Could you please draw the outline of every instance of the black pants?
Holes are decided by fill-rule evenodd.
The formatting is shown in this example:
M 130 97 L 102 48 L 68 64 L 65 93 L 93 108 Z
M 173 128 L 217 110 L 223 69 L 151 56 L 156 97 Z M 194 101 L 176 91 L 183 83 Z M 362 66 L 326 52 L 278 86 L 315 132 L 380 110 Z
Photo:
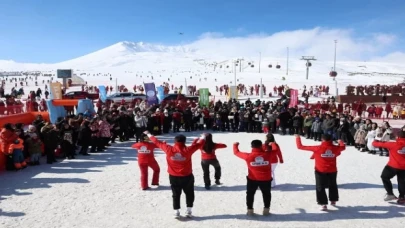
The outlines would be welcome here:
M 395 176 L 397 176 L 399 195 L 400 199 L 405 197 L 405 170 L 396 169 L 391 167 L 387 165 L 383 170 L 381 176 L 385 190 L 386 190 L 387 194 L 393 194 L 393 186 L 391 182 L 391 179 Z
M 88 152 L 89 147 L 89 143 L 82 143 L 81 150 L 80 149 L 80 154 L 87 154 Z
M 304 131 L 306 135 L 307 138 L 311 138 L 312 136 L 311 127 L 306 127 L 308 126 L 304 127 Z
M 136 142 L 139 142 L 140 139 L 142 134 L 145 130 L 145 128 L 143 127 L 138 127 L 137 126 L 135 135 L 136 137 Z
M 51 147 L 45 145 L 44 149 L 45 151 L 45 153 L 47 157 L 47 161 L 48 163 L 52 163 L 52 162 L 56 161 L 55 156 L 54 150 L 56 150 L 51 148 Z
M 326 192 L 326 188 L 330 189 L 329 190 L 329 200 L 335 202 L 339 199 L 337 183 L 336 178 L 337 180 L 337 172 L 331 173 L 323 173 L 316 171 L 315 170 L 316 188 L 316 195 L 317 201 L 319 205 L 327 205 L 328 203 L 328 198 Z
M 258 181 L 252 180 L 247 177 L 247 185 L 246 200 L 247 208 L 249 209 L 253 209 L 254 199 L 255 194 L 257 189 L 260 188 L 260 189 L 262 193 L 264 205 L 264 208 L 270 208 L 271 196 L 271 180 L 267 181 Z
M 169 175 L 169 178 L 171 186 L 172 191 L 173 203 L 173 209 L 175 210 L 180 209 L 180 199 L 182 191 L 183 191 L 186 196 L 186 203 L 187 207 L 193 207 L 194 199 L 195 199 L 194 188 L 194 177 L 192 173 L 191 175 L 182 177 L 175 176 Z
M 215 179 L 218 180 L 221 178 L 221 167 L 217 159 L 214 159 L 210 160 L 203 160 L 201 161 L 201 165 L 203 170 L 204 176 L 203 174 L 205 186 L 211 186 L 210 173 L 210 169 L 209 171 L 210 165 L 214 166 L 215 170 Z
M 318 132 L 313 132 L 314 140 L 317 141 L 321 141 L 321 139 L 322 133 Z

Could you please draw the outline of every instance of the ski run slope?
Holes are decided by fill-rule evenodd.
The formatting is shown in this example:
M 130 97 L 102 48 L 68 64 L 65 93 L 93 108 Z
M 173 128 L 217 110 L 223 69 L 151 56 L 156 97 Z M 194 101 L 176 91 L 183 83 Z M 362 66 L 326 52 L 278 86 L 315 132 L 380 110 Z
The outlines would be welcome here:
M 140 189 L 139 171 L 135 151 L 130 148 L 131 142 L 115 144 L 106 152 L 86 157 L 80 156 L 75 160 L 61 162 L 51 165 L 42 165 L 28 168 L 19 172 L 9 172 L 0 174 L 0 227 L 9 228 L 29 227 L 34 228 L 78 228 L 171 227 L 315 227 L 383 227 L 400 228 L 405 227 L 405 207 L 382 201 L 385 193 L 380 178 L 381 172 L 388 158 L 361 153 L 350 147 L 338 158 L 338 180 L 340 199 L 336 207 L 327 212 L 320 211 L 315 199 L 314 161 L 310 160 L 311 152 L 297 151 L 293 136 L 275 136 L 282 150 L 285 163 L 279 164 L 276 170 L 277 185 L 272 191 L 271 216 L 265 217 L 258 215 L 254 217 L 246 217 L 245 190 L 247 170 L 245 162 L 232 154 L 232 143 L 239 140 L 241 151 L 250 151 L 250 142 L 254 139 L 264 140 L 264 134 L 230 133 L 214 133 L 214 141 L 228 144 L 228 148 L 216 152 L 222 168 L 222 186 L 213 186 L 210 191 L 205 190 L 200 162 L 200 151 L 193 155 L 193 167 L 195 178 L 196 199 L 193 211 L 195 218 L 178 220 L 173 218 L 172 202 L 165 157 L 161 151 L 156 151 L 156 158 L 161 168 L 160 187 L 145 192 Z M 263 206 L 260 190 L 255 197 L 255 209 L 260 214 Z M 173 134 L 158 137 L 169 143 L 173 143 Z M 202 132 L 187 133 L 189 143 Z M 185 198 L 181 196 L 182 214 L 185 210 Z M 314 142 L 303 139 L 303 144 L 314 145 Z M 398 194 L 394 178 L 394 193 Z M 211 178 L 213 178 L 213 168 L 211 168 Z
M 158 85 L 164 82 L 168 82 L 177 86 L 182 85 L 196 85 L 200 88 L 210 88 L 212 93 L 216 86 L 227 84 L 233 85 L 235 81 L 235 66 L 234 61 L 239 58 L 243 59 L 236 68 L 236 77 L 237 83 L 242 83 L 250 86 L 262 82 L 269 90 L 276 85 L 286 84 L 290 87 L 300 89 L 305 85 L 309 86 L 322 85 L 328 85 L 332 94 L 335 94 L 335 83 L 329 75 L 334 62 L 321 60 L 313 61 L 309 71 L 309 80 L 306 80 L 306 62 L 301 60 L 301 56 L 290 56 L 288 63 L 288 76 L 287 72 L 287 58 L 274 58 L 263 55 L 260 59 L 258 56 L 228 56 L 222 53 L 209 53 L 186 46 L 166 46 L 143 43 L 120 42 L 111 46 L 78 58 L 55 64 L 39 64 L 19 63 L 9 60 L 0 60 L 0 71 L 40 71 L 45 74 L 50 73 L 55 74 L 56 69 L 74 69 L 75 73 L 92 85 L 110 85 L 114 86 L 116 81 L 120 85 L 126 85 L 131 89 L 135 84 L 139 85 L 144 82 L 154 82 Z M 337 61 L 336 68 L 338 74 L 336 83 L 340 94 L 345 93 L 345 86 L 350 85 L 396 84 L 404 81 L 405 73 L 405 65 L 389 63 L 367 62 L 343 62 Z M 280 65 L 280 69 L 276 69 L 276 65 Z

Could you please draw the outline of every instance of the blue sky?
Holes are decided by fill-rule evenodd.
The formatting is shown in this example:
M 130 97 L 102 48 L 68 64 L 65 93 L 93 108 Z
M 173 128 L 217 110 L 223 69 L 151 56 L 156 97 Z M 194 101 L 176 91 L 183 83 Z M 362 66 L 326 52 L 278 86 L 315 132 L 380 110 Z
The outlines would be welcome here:
M 191 42 L 199 38 L 201 34 L 208 32 L 219 32 L 228 37 L 262 33 L 269 34 L 288 30 L 311 29 L 318 26 L 326 28 L 353 29 L 358 36 L 376 33 L 389 33 L 400 37 L 405 35 L 405 30 L 401 23 L 405 18 L 405 2 L 401 0 L 304 0 L 243 0 L 124 0 L 0 0 L 0 59 L 13 60 L 18 62 L 51 63 L 72 59 L 108 46 L 120 41 L 140 41 L 165 44 L 177 44 Z M 396 47 L 391 47 L 392 51 L 403 48 L 403 41 L 399 40 Z M 179 36 L 177 32 L 184 32 L 184 36 Z

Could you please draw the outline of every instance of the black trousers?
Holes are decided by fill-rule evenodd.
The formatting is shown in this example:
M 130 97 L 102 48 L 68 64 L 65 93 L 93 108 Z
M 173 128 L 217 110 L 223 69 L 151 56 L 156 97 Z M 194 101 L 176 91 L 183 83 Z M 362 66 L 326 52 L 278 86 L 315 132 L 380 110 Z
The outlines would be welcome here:
M 387 165 L 383 170 L 381 176 L 385 190 L 386 190 L 387 194 L 393 194 L 393 186 L 391 182 L 391 179 L 395 176 L 397 176 L 399 195 L 400 199 L 405 197 L 405 170 L 396 169 L 391 167 Z
M 247 185 L 246 200 L 247 208 L 249 209 L 253 209 L 254 199 L 255 194 L 257 189 L 260 188 L 260 189 L 262 193 L 264 205 L 264 208 L 270 208 L 271 196 L 271 180 L 267 181 L 258 181 L 252 180 L 247 177 Z
M 210 174 L 210 170 L 209 169 L 211 164 L 215 169 L 215 179 L 218 180 L 221 178 L 221 167 L 217 159 L 213 159 L 211 160 L 203 160 L 202 159 L 201 164 L 203 171 L 204 175 L 203 175 L 205 186 L 211 186 Z
M 142 134 L 145 130 L 145 128 L 143 127 L 137 127 L 135 133 L 136 138 L 136 142 L 137 142 L 139 141 Z
M 328 203 L 328 198 L 326 192 L 326 188 L 330 189 L 329 190 L 329 200 L 335 202 L 339 199 L 337 183 L 336 178 L 337 180 L 337 172 L 331 173 L 323 173 L 316 171 L 315 170 L 316 188 L 316 193 L 317 203 L 320 205 L 327 205 Z
M 182 192 L 183 191 L 186 197 L 186 203 L 187 207 L 193 207 L 194 199 L 195 199 L 194 188 L 194 177 L 192 173 L 191 175 L 182 177 L 169 175 L 169 178 L 172 191 L 173 205 L 173 209 L 175 210 L 180 209 L 180 199 Z
M 45 153 L 47 157 L 47 161 L 48 163 L 53 162 L 56 160 L 55 157 L 55 155 L 54 150 L 56 150 L 51 148 L 51 147 L 45 145 L 44 147 Z
M 90 148 L 89 143 L 82 143 L 81 150 L 80 149 L 80 154 L 87 154 L 88 152 L 89 146 Z

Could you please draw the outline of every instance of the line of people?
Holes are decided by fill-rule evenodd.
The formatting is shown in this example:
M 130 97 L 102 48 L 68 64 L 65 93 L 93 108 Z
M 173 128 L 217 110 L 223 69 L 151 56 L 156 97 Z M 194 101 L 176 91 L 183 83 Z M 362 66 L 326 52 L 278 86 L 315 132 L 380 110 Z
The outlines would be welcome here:
M 173 196 L 173 206 L 175 218 L 180 218 L 180 196 L 183 191 L 186 196 L 186 217 L 192 217 L 195 196 L 194 189 L 194 178 L 191 157 L 196 151 L 200 150 L 202 154 L 202 167 L 204 174 L 204 181 L 207 191 L 210 187 L 209 165 L 214 166 L 216 184 L 220 184 L 221 173 L 219 163 L 215 155 L 215 149 L 226 148 L 225 144 L 217 144 L 212 141 L 212 134 L 202 134 L 200 138 L 195 139 L 190 146 L 186 146 L 186 136 L 182 135 L 175 136 L 173 145 L 169 145 L 164 141 L 160 141 L 146 130 L 142 141 L 132 146 L 137 149 L 139 165 L 141 172 L 141 185 L 144 190 L 148 189 L 147 168 L 151 167 L 154 171 L 151 185 L 159 185 L 159 178 L 160 168 L 154 157 L 153 150 L 159 147 L 166 155 L 170 183 Z M 254 197 L 258 188 L 262 191 L 264 206 L 262 215 L 270 215 L 271 193 L 271 188 L 275 186 L 274 165 L 278 162 L 283 163 L 282 153 L 273 135 L 269 132 L 264 143 L 260 140 L 252 140 L 250 153 L 239 151 L 239 142 L 233 143 L 233 153 L 247 163 L 248 171 L 246 186 L 247 190 L 246 197 L 247 215 L 255 215 L 253 207 Z M 323 133 L 321 145 L 315 146 L 302 146 L 300 135 L 296 135 L 297 149 L 313 152 L 311 159 L 315 159 L 316 198 L 323 211 L 328 210 L 328 200 L 333 207 L 339 199 L 337 180 L 337 158 L 346 148 L 344 142 L 340 139 L 338 145 L 334 144 L 332 135 Z M 376 140 L 372 143 L 376 146 L 390 150 L 389 161 L 381 176 L 386 192 L 385 201 L 397 200 L 397 204 L 405 204 L 405 151 L 405 131 L 400 131 L 396 142 L 380 142 Z M 394 195 L 391 180 L 396 175 L 398 179 L 399 198 Z M 325 193 L 328 187 L 329 194 Z

